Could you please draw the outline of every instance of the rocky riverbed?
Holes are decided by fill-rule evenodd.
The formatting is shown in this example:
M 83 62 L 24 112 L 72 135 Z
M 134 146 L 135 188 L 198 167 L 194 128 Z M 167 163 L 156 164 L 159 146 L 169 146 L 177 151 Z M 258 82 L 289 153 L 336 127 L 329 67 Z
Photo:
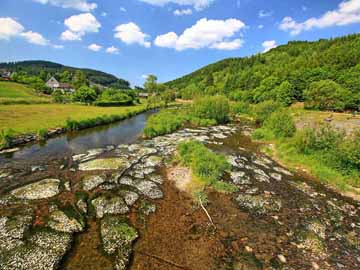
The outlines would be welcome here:
M 291 172 L 257 151 L 258 146 L 250 142 L 247 136 L 252 128 L 247 126 L 218 126 L 206 128 L 185 129 L 172 134 L 128 145 L 111 145 L 59 160 L 20 169 L 8 167 L 0 170 L 0 181 L 9 184 L 0 197 L 0 269 L 42 269 L 157 269 L 348 269 L 360 269 L 360 232 L 359 203 L 343 198 L 326 187 L 311 180 L 306 176 Z M 233 168 L 224 175 L 223 181 L 232 183 L 239 188 L 239 193 L 223 194 L 208 190 L 209 196 L 208 210 L 214 221 L 216 229 L 210 226 L 203 212 L 187 193 L 178 190 L 169 180 L 166 172 L 172 165 L 174 152 L 178 143 L 190 139 L 202 141 L 215 151 L 225 154 Z

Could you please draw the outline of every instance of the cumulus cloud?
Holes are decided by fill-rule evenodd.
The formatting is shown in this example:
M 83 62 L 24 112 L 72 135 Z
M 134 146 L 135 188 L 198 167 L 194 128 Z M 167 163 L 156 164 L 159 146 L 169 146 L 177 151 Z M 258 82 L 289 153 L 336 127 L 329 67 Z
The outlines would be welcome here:
M 131 44 L 138 44 L 147 48 L 151 47 L 151 42 L 147 41 L 149 37 L 149 35 L 142 32 L 139 26 L 132 22 L 130 22 L 130 23 L 118 25 L 114 30 L 115 32 L 114 37 L 118 39 L 119 39 L 126 44 L 130 45 Z
M 242 44 L 242 40 L 240 39 L 228 40 L 234 37 L 235 34 L 245 27 L 245 24 L 241 21 L 236 19 L 218 20 L 209 20 L 205 18 L 199 20 L 196 24 L 187 29 L 179 36 L 174 32 L 170 32 L 166 34 L 157 36 L 154 42 L 157 47 L 173 48 L 179 51 L 187 49 L 192 49 L 211 48 L 223 50 L 232 50 L 240 48 Z
M 88 33 L 95 33 L 99 32 L 99 29 L 101 26 L 100 22 L 90 13 L 82 13 L 84 14 L 75 15 L 68 18 L 63 22 L 68 29 L 62 33 L 60 38 L 63 40 L 73 41 L 76 40 L 81 40 L 84 35 Z
M 96 52 L 97 52 L 101 50 L 102 48 L 103 47 L 97 44 L 94 43 L 90 45 L 89 44 L 88 49 Z
M 139 0 L 139 1 L 147 3 L 153 5 L 159 6 L 163 6 L 171 3 L 183 6 L 191 6 L 195 8 L 197 10 L 201 10 L 208 7 L 209 6 L 215 1 L 213 0 Z
M 110 47 L 106 49 L 106 53 L 113 54 L 119 54 L 119 49 L 113 46 Z
M 43 4 L 48 4 L 59 7 L 66 8 L 71 8 L 84 12 L 88 12 L 93 10 L 97 8 L 97 4 L 95 3 L 90 3 L 86 0 L 32 0 L 35 2 Z
M 0 26 L 1 24 L 0 31 L 0 39 L 8 40 L 19 35 L 24 31 L 24 27 L 19 23 L 15 20 L 11 18 L 7 17 L 8 18 L 0 18 Z
M 120 11 L 125 12 L 127 11 L 125 7 L 120 7 Z
M 177 16 L 190 15 L 192 14 L 192 10 L 190 9 L 177 9 L 172 13 Z
M 279 45 L 277 45 L 275 40 L 268 40 L 270 41 L 265 41 L 262 43 L 263 49 L 264 47 L 263 53 L 265 53 L 271 50 L 272 49 L 277 47 Z
M 8 17 L 6 18 L 0 18 L 0 40 L 9 40 L 12 38 L 19 37 L 24 39 L 29 43 L 43 46 L 50 45 L 50 42 L 46 39 L 39 33 L 31 31 L 26 31 L 25 33 L 25 28 L 18 22 L 14 19 Z
M 30 43 L 38 45 L 45 46 L 49 44 L 49 41 L 42 36 L 41 34 L 31 31 L 27 31 L 20 34 L 23 38 L 24 38 Z
M 297 22 L 291 17 L 285 17 L 279 26 L 280 29 L 284 31 L 290 32 L 291 35 L 297 35 L 305 31 L 308 31 L 315 28 L 325 28 L 335 26 L 342 26 L 356 23 L 360 23 L 360 0 L 350 0 L 348 1 L 344 1 L 340 3 L 337 9 L 327 12 L 321 16 L 317 18 L 313 17 L 303 22 Z
M 258 25 L 258 29 L 263 29 L 264 27 L 264 25 L 260 24 L 262 25 Z

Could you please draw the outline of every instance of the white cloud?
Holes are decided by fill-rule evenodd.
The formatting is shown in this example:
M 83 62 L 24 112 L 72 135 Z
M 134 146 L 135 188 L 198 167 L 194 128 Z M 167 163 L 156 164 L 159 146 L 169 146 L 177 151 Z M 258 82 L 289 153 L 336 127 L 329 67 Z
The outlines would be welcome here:
M 89 44 L 88 49 L 96 52 L 97 52 L 101 50 L 102 48 L 103 47 L 97 44 L 94 43 L 90 45 Z
M 138 0 L 152 5 L 161 6 L 163 6 L 171 3 L 183 6 L 190 6 L 194 7 L 198 11 L 208 7 L 215 1 L 213 0 Z
M 31 31 L 26 31 L 25 33 L 25 28 L 18 22 L 14 19 L 8 17 L 6 18 L 0 18 L 0 40 L 9 40 L 13 38 L 19 37 L 24 39 L 29 43 L 43 46 L 50 45 L 50 42 L 46 39 L 39 33 Z
M 93 10 L 97 8 L 97 4 L 95 3 L 88 3 L 88 1 L 86 0 L 32 0 L 35 2 L 43 4 L 48 4 L 59 7 L 66 8 L 71 8 L 76 9 L 83 12 L 88 12 Z
M 262 25 L 258 25 L 258 29 L 263 29 L 264 27 L 264 25 L 260 24 Z
M 101 25 L 93 15 L 89 13 L 82 13 L 84 14 L 75 15 L 68 18 L 64 21 L 65 26 L 67 26 L 68 30 L 67 30 L 62 33 L 60 38 L 63 40 L 67 40 L 72 41 L 77 40 L 81 40 L 83 36 L 87 33 L 95 33 L 99 32 L 99 27 L 100 29 Z
M 233 50 L 238 49 L 243 46 L 244 41 L 240 39 L 236 39 L 232 41 L 225 41 L 216 43 L 210 46 L 210 48 L 212 48 L 220 50 Z
M 28 31 L 20 34 L 20 36 L 21 36 L 27 40 L 30 43 L 38 45 L 45 46 L 49 44 L 49 41 L 46 39 L 40 34 L 36 32 Z
M 174 48 L 179 51 L 187 49 L 213 48 L 218 49 L 236 49 L 241 47 L 242 42 L 240 39 L 230 40 L 229 39 L 234 37 L 235 34 L 245 27 L 245 24 L 241 21 L 236 19 L 218 20 L 209 20 L 205 18 L 199 20 L 196 24 L 187 29 L 179 36 L 174 32 L 170 32 L 166 34 L 157 36 L 154 42 L 157 47 Z
M 106 49 L 106 53 L 113 54 L 119 54 L 119 49 L 113 46 L 110 47 Z
M 73 41 L 77 41 L 81 40 L 82 34 L 78 33 L 71 32 L 70 30 L 67 30 L 63 32 L 60 37 L 61 40 Z
M 64 49 L 64 46 L 62 45 L 53 45 L 51 46 L 55 49 Z
M 319 28 L 320 29 L 335 26 L 342 26 L 356 23 L 360 23 L 360 0 L 350 0 L 348 1 L 344 1 L 340 4 L 336 10 L 329 11 L 317 18 L 313 17 L 303 22 L 299 23 L 295 21 L 292 17 L 285 17 L 282 21 L 279 27 L 281 30 L 290 32 L 291 35 L 297 35 L 304 31 L 308 31 L 315 28 Z
M 192 10 L 190 9 L 180 9 L 182 10 L 177 9 L 172 13 L 177 16 L 190 15 L 192 14 Z
M 114 30 L 115 32 L 114 37 L 119 39 L 123 42 L 129 45 L 132 44 L 138 44 L 147 48 L 151 47 L 151 43 L 147 40 L 150 36 L 142 32 L 139 26 L 132 22 L 130 22 L 130 23 L 118 25 Z
M 268 17 L 272 16 L 273 12 L 271 11 L 260 10 L 258 16 L 260 18 Z
M 101 15 L 102 17 L 106 17 L 108 15 L 107 12 L 102 12 Z
M 125 12 L 127 11 L 125 7 L 120 7 L 120 11 Z
M 15 20 L 11 18 L 7 17 L 8 18 L 0 18 L 0 26 L 1 24 L 0 31 L 0 39 L 8 40 L 13 37 L 15 37 L 19 35 L 24 31 L 24 27 L 19 23 Z
M 275 40 L 270 40 L 268 41 L 264 41 L 262 44 L 263 48 L 264 48 L 263 52 L 265 53 L 271 50 L 272 49 L 277 47 L 279 45 L 277 45 Z

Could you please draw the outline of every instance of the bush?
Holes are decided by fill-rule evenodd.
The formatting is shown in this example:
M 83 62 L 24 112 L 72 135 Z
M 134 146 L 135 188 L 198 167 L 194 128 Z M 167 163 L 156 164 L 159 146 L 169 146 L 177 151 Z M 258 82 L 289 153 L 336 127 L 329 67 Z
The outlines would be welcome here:
M 343 111 L 350 106 L 351 92 L 343 88 L 335 82 L 331 80 L 324 80 L 312 83 L 309 88 L 304 92 L 305 102 L 305 108 L 308 109 L 324 110 Z
M 339 161 L 342 168 L 348 170 L 360 170 L 360 130 L 357 130 L 351 138 L 342 141 L 339 145 L 337 153 L 337 157 Z
M 82 86 L 75 91 L 74 96 L 73 96 L 75 101 L 78 101 L 84 103 L 91 103 L 96 100 L 97 96 L 97 95 L 96 91 L 92 88 L 84 85 L 85 86 Z
M 178 150 L 180 161 L 185 165 L 191 168 L 194 175 L 198 177 L 207 184 L 213 186 L 215 189 L 225 191 L 235 191 L 236 187 L 224 182 L 220 181 L 226 170 L 230 170 L 230 165 L 224 156 L 213 152 L 204 146 L 201 142 L 190 141 L 188 142 L 183 142 L 178 145 Z
M 280 138 L 291 137 L 295 134 L 296 130 L 296 129 L 293 118 L 292 117 L 288 112 L 284 110 L 280 110 L 271 114 L 270 117 L 265 120 L 264 124 L 264 128 L 265 128 L 273 133 L 275 137 Z
M 104 91 L 101 94 L 94 103 L 94 105 L 99 106 L 107 107 L 116 106 L 120 106 L 133 105 L 136 101 L 136 95 L 129 90 L 123 91 L 111 89 L 109 89 Z
M 230 109 L 231 113 L 235 115 L 238 114 L 249 114 L 251 112 L 250 108 L 250 104 L 246 102 L 240 101 L 233 103 L 230 105 Z
M 207 97 L 199 98 L 195 100 L 192 106 L 192 114 L 196 117 L 203 119 L 214 119 L 217 123 L 221 124 L 222 123 L 226 123 L 229 119 L 229 115 L 230 109 L 229 102 L 227 98 L 223 96 L 209 96 Z
M 14 138 L 15 134 L 15 132 L 11 129 L 7 129 L 3 130 L 0 130 L 0 148 L 4 148 L 11 147 L 11 143 Z
M 280 109 L 283 106 L 279 103 L 271 100 L 268 100 L 253 106 L 252 111 L 255 118 L 256 122 L 261 124 L 274 112 Z

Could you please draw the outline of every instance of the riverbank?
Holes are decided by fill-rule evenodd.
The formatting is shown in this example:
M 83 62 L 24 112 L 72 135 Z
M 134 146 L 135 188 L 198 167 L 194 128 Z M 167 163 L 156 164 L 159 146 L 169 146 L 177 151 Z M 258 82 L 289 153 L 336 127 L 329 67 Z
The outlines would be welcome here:
M 156 106 L 149 107 L 144 103 L 138 105 L 122 107 L 100 107 L 71 104 L 48 104 L 26 105 L 12 105 L 0 106 L 0 125 L 2 128 L 2 132 L 0 135 L 1 144 L 0 149 L 4 149 L 20 145 L 39 140 L 45 140 L 56 135 L 63 133 L 69 130 L 76 130 L 108 124 L 128 118 L 156 107 Z

